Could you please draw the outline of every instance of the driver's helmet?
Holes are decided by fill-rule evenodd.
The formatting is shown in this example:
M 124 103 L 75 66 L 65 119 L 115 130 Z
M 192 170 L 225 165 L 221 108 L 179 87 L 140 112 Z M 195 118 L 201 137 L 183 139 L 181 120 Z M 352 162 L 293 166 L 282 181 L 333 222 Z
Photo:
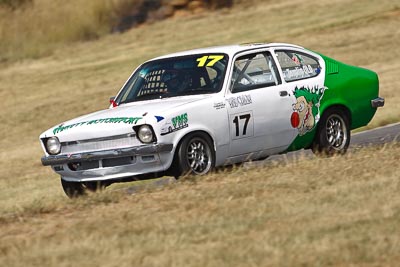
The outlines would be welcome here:
M 174 92 L 176 93 L 181 92 L 188 88 L 191 84 L 192 83 L 192 79 L 191 75 L 187 72 L 182 70 L 167 70 L 162 74 L 161 78 L 161 82 L 165 82 L 168 92 Z

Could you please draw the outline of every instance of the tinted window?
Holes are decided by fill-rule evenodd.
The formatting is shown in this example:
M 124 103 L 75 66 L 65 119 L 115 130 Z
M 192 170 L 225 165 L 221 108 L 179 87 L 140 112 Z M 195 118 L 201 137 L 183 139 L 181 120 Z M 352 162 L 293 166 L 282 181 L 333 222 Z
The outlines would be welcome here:
M 281 51 L 276 51 L 276 55 L 283 72 L 283 77 L 286 82 L 289 82 L 308 78 L 317 76 L 320 73 L 321 69 L 317 59 L 309 55 L 295 51 L 285 50 L 279 50 Z
M 260 53 L 243 56 L 236 59 L 234 63 L 234 67 L 232 77 L 232 92 L 239 92 L 258 88 L 271 86 L 276 85 L 280 83 L 278 72 L 271 55 L 265 52 L 264 53 Z

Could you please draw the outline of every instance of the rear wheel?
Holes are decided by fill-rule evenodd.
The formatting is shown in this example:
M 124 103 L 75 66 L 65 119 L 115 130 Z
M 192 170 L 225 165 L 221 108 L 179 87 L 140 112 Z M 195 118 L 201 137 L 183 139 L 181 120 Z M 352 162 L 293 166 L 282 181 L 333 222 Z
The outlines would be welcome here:
M 346 152 L 350 142 L 350 132 L 349 119 L 345 112 L 338 108 L 334 108 L 324 113 L 321 119 L 314 142 L 312 149 L 314 153 L 319 154 L 325 155 L 329 156 L 337 154 L 343 154 Z
M 177 179 L 179 176 L 192 174 L 197 175 L 204 175 L 210 172 L 215 166 L 215 151 L 214 151 L 211 139 L 204 133 L 196 133 L 190 134 L 184 138 L 177 150 L 175 156 L 174 161 L 172 167 L 173 174 Z
M 61 183 L 64 191 L 66 195 L 70 198 L 74 198 L 79 197 L 85 195 L 87 191 L 91 191 L 94 192 L 105 188 L 105 184 L 101 183 L 100 181 L 86 182 L 73 182 L 67 181 L 61 178 Z

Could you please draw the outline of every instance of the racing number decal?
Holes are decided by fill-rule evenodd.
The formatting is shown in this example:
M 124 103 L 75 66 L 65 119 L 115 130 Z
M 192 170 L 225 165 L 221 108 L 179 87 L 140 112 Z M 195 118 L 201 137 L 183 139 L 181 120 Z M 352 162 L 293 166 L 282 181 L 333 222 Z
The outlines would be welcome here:
M 199 62 L 197 66 L 200 67 L 205 67 L 203 66 L 211 67 L 217 62 L 224 58 L 224 56 L 222 55 L 211 55 L 207 56 L 204 56 L 195 60 Z M 207 59 L 208 60 L 210 60 L 207 64 L 206 66 Z
M 239 136 L 240 133 L 239 132 L 240 125 L 239 124 L 239 119 L 241 120 L 245 120 L 244 123 L 242 134 L 244 136 L 246 135 L 248 124 L 251 117 L 251 115 L 249 114 L 242 114 L 244 115 L 236 116 L 235 115 L 233 122 L 235 125 L 236 132 L 236 136 Z
M 230 116 L 231 126 L 231 138 L 234 139 L 238 139 L 245 138 L 253 136 L 254 131 L 253 126 L 253 115 L 251 111 L 247 111 L 247 112 L 233 114 Z

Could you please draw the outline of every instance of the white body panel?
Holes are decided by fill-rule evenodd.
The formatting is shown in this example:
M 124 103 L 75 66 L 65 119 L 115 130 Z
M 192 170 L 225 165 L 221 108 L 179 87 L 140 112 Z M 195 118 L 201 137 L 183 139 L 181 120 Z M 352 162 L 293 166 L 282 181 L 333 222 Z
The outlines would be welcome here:
M 200 95 L 185 96 L 136 102 L 125 104 L 79 117 L 49 129 L 40 136 L 41 140 L 54 136 L 58 137 L 61 143 L 75 142 L 79 145 L 82 140 L 105 138 L 133 133 L 132 127 L 144 124 L 152 125 L 158 143 L 174 145 L 172 151 L 156 153 L 142 156 L 132 159 L 131 165 L 109 167 L 99 166 L 98 168 L 81 171 L 70 171 L 67 163 L 52 168 L 66 180 L 71 181 L 88 181 L 114 179 L 148 173 L 166 171 L 171 165 L 175 151 L 179 143 L 187 134 L 197 131 L 203 131 L 210 136 L 214 144 L 216 159 L 216 166 L 264 157 L 273 154 L 283 152 L 291 144 L 298 134 L 298 130 L 291 125 L 290 119 L 296 99 L 293 94 L 295 87 L 306 86 L 324 87 L 324 72 L 313 78 L 287 83 L 282 79 L 281 84 L 265 88 L 260 88 L 234 94 L 230 91 L 233 61 L 240 55 L 252 53 L 258 51 L 267 51 L 272 54 L 276 62 L 275 49 L 284 48 L 311 54 L 319 60 L 323 71 L 326 67 L 321 57 L 300 47 L 283 44 L 255 45 L 220 47 L 188 51 L 165 56 L 156 59 L 182 56 L 200 53 L 226 53 L 229 57 L 228 66 L 221 91 L 217 93 Z M 136 146 L 142 145 L 139 140 L 131 140 L 129 144 Z M 113 142 L 104 141 L 103 147 L 111 148 Z M 173 118 L 181 118 L 179 124 L 173 124 Z M 42 146 L 47 157 L 48 155 L 42 141 Z M 70 153 L 61 150 L 61 155 Z M 280 69 L 278 75 L 284 76 Z M 117 145 L 120 149 L 123 145 Z M 99 145 L 98 150 L 103 146 Z
M 289 118 L 292 111 L 293 98 L 288 95 L 283 97 L 280 96 L 280 92 L 288 90 L 286 85 L 278 85 L 272 87 L 255 89 L 244 93 L 232 94 L 228 94 L 227 97 L 232 103 L 232 99 L 237 99 L 246 98 L 252 102 L 248 105 L 227 105 L 230 119 L 230 138 L 231 142 L 230 149 L 230 156 L 232 157 L 252 153 L 259 153 L 266 155 L 277 153 L 285 150 L 294 139 L 296 135 L 296 129 L 291 126 Z M 247 127 L 245 135 L 244 128 L 246 121 L 245 115 L 250 113 L 250 118 Z M 239 119 L 238 133 L 234 121 L 237 116 Z M 252 156 L 244 155 L 247 157 Z

